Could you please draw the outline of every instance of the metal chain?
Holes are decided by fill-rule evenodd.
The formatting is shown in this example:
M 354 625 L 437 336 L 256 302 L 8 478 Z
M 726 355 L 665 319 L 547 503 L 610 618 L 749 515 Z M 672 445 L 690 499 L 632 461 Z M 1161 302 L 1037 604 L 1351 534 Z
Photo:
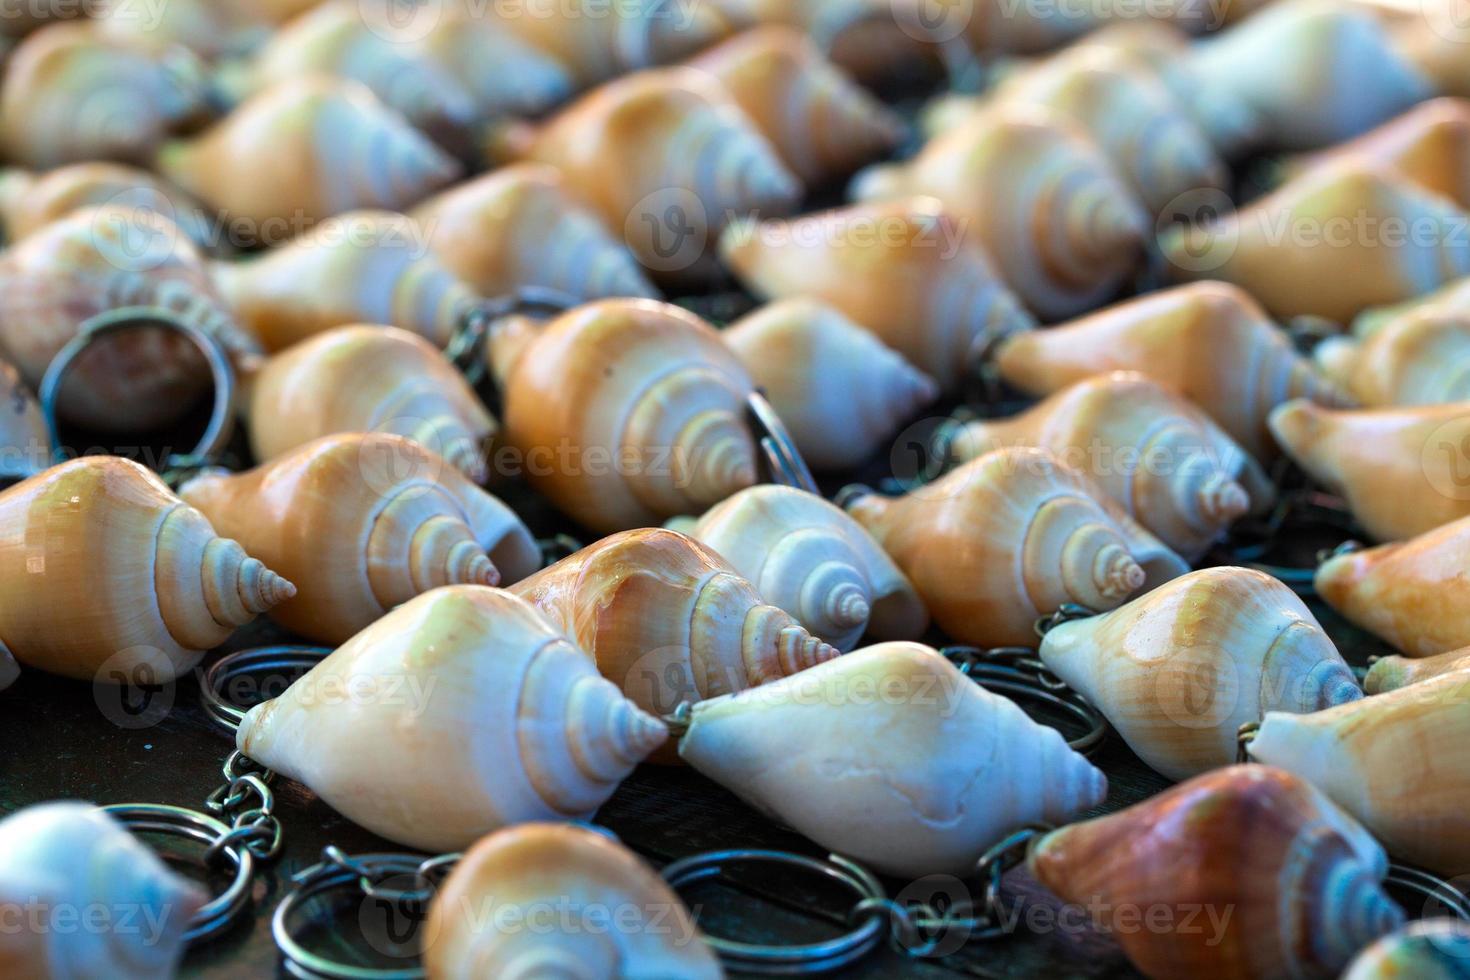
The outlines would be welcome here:
M 335 869 L 356 875 L 358 886 L 365 897 L 388 902 L 399 907 L 428 906 L 443 881 L 462 857 L 461 853 L 450 853 L 424 859 L 408 875 L 412 880 L 411 888 L 386 888 L 386 883 L 392 879 L 404 877 L 404 873 L 397 868 L 347 854 L 334 844 L 323 849 L 321 869 Z
M 212 845 L 204 857 L 212 864 L 217 863 L 225 849 L 237 845 L 243 846 L 262 861 L 271 861 L 280 855 L 283 844 L 283 828 L 275 813 L 275 797 L 269 785 L 275 774 L 238 751 L 234 751 L 221 768 L 225 781 L 206 798 L 206 808 L 231 825 L 231 830 Z

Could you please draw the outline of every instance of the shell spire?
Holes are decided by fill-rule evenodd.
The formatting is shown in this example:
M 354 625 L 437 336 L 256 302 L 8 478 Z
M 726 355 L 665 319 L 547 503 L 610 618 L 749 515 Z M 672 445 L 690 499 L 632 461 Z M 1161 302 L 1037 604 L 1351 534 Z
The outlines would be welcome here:
M 1470 648 L 1461 648 L 1432 656 L 1420 658 L 1400 656 L 1385 656 L 1373 663 L 1364 679 L 1364 690 L 1369 694 L 1380 694 L 1447 673 L 1460 671 L 1470 668 Z
M 507 116 L 538 116 L 565 100 L 575 91 L 569 70 L 549 54 L 504 29 L 506 24 L 493 17 L 475 16 L 469 10 L 459 10 L 450 5 L 435 15 L 432 26 L 422 43 L 429 58 L 458 81 L 475 102 L 478 118 L 485 119 Z

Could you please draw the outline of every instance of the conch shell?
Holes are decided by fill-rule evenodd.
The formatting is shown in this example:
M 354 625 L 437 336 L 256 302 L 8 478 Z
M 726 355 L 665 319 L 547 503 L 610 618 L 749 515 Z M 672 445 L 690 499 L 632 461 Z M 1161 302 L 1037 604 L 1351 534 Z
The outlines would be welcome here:
M 1364 689 L 1369 694 L 1379 694 L 1452 672 L 1460 672 L 1470 667 L 1470 648 L 1462 648 L 1423 658 L 1413 658 L 1401 656 L 1385 656 L 1373 663 L 1364 679 Z
M 782 163 L 776 151 L 716 81 L 692 68 L 645 70 L 598 87 L 532 132 L 517 127 L 506 134 L 503 155 L 557 166 L 570 190 L 593 206 L 610 228 L 619 232 L 642 264 L 671 281 L 705 280 L 714 270 L 708 251 L 732 215 L 785 212 L 795 206 L 801 194 L 800 182 Z
M 567 99 L 575 88 L 570 69 L 539 48 L 521 39 L 499 18 L 474 15 L 472 11 L 455 9 L 454 3 L 415 16 L 434 18 L 421 43 L 427 56 L 445 72 L 449 74 L 472 99 L 477 120 L 506 116 L 538 116 Z
M 1470 406 L 1460 404 L 1333 411 L 1300 399 L 1278 407 L 1271 415 L 1272 432 L 1290 457 L 1318 482 L 1345 498 L 1354 516 L 1374 540 L 1389 541 L 1410 538 L 1470 514 L 1470 476 L 1466 476 L 1464 448 L 1470 444 Z
M 53 451 L 49 431 L 39 406 L 13 366 L 0 359 L 0 479 L 33 476 L 50 465 Z
M 429 980 L 474 980 L 478 978 L 582 977 L 675 978 L 682 980 L 721 980 L 724 971 L 679 897 L 647 863 L 625 847 L 601 833 L 573 825 L 530 823 L 497 831 L 479 842 L 460 860 L 435 897 L 426 926 L 425 967 Z M 557 908 L 558 920 L 551 928 L 502 929 L 476 911 L 493 907 L 502 914 L 519 913 L 518 921 L 532 923 L 546 909 Z M 617 928 L 604 928 L 609 913 L 616 917 Z
M 1470 675 L 1455 672 L 1309 715 L 1269 713 L 1248 748 L 1252 759 L 1290 771 L 1314 784 L 1365 825 L 1392 855 L 1445 875 L 1456 876 L 1470 871 L 1470 830 L 1465 826 L 1463 801 L 1470 790 L 1470 769 L 1461 750 L 1470 734 L 1470 702 L 1466 698 Z
M 950 213 L 934 198 L 920 197 L 854 206 L 785 221 L 741 221 L 728 228 L 719 243 L 723 259 L 753 291 L 772 299 L 803 295 L 821 299 L 866 329 L 952 391 L 983 348 L 999 337 L 1034 326 L 1034 322 L 996 275 L 983 249 L 961 218 Z
M 0 975 L 45 980 L 110 977 L 122 980 L 153 980 L 174 975 L 183 953 L 191 918 L 208 899 L 198 886 L 177 874 L 114 819 L 90 804 L 67 801 L 30 806 L 0 820 L 0 852 L 5 855 L 4 873 L 0 878 L 0 903 L 16 917 L 0 936 Z M 84 928 L 66 929 L 66 915 L 84 916 Z M 37 915 L 30 926 L 22 917 L 27 911 Z
M 716 6 L 740 29 L 769 24 L 794 27 L 809 35 L 834 63 L 866 83 L 877 83 L 930 66 L 935 60 L 935 39 L 927 36 L 920 18 L 922 0 L 714 0 Z
M 1462 209 L 1470 209 L 1470 103 L 1464 99 L 1440 98 L 1424 103 L 1356 139 L 1309 158 L 1302 163 L 1303 168 L 1326 165 L 1345 160 L 1353 160 L 1391 170 L 1428 190 L 1457 202 Z
M 1142 296 L 1055 328 L 1017 333 L 997 350 L 996 362 L 1003 379 L 1034 396 L 1046 395 L 1105 370 L 1138 370 L 1199 405 L 1239 444 L 1258 459 L 1270 459 L 1277 451 L 1266 421 L 1272 408 L 1293 397 L 1305 397 L 1327 404 L 1347 404 L 1346 396 L 1314 371 L 1247 293 L 1225 283 L 1204 282 Z
M 1152 219 L 1101 151 L 1060 117 L 1043 108 L 1002 103 L 974 112 L 963 122 L 932 140 L 910 163 L 872 168 L 860 176 L 853 191 L 859 198 L 872 199 L 908 194 L 932 194 L 972 229 L 1006 282 L 1028 306 L 1046 319 L 1076 315 L 1110 298 L 1141 263 L 1144 237 Z
M 146 163 L 171 132 L 204 113 L 206 105 L 205 69 L 189 51 L 175 48 L 165 54 L 109 37 L 83 23 L 49 25 L 26 38 L 7 58 L 0 88 L 0 134 L 10 160 L 33 168 L 48 169 L 70 163 L 106 159 Z
M 136 463 L 118 457 L 91 456 L 56 465 L 0 494 L 0 583 L 8 600 L 0 619 L 0 643 L 23 665 L 87 681 L 112 681 L 145 669 L 151 682 L 164 684 L 193 667 L 202 656 L 256 616 L 295 594 L 295 586 L 247 555 L 237 542 L 219 537 L 204 516 L 172 494 L 159 479 Z
M 584 526 L 605 532 L 658 524 L 669 517 L 700 512 L 756 481 L 756 447 L 746 417 L 746 400 L 755 388 L 743 366 L 706 322 L 678 307 L 650 300 L 603 300 L 568 311 L 541 329 L 516 320 L 518 327 L 493 331 L 490 348 L 504 404 L 504 441 L 522 457 L 528 484 Z
M 790 615 L 762 601 L 755 588 L 709 548 L 675 531 L 643 528 L 607 537 L 513 586 L 511 592 L 530 601 L 586 651 L 601 672 L 638 706 L 657 714 L 668 714 L 685 701 L 698 701 L 767 683 L 839 656 L 838 650 L 806 632 Z
M 937 383 L 839 312 L 819 300 L 798 297 L 769 304 L 725 329 L 720 336 L 736 353 L 781 418 L 806 462 L 817 469 L 854 468 L 870 459 L 903 424 L 940 396 Z
M 1388 859 L 1365 829 L 1308 784 L 1284 771 L 1260 766 L 1233 766 L 1202 775 L 1124 810 L 1052 831 L 1034 848 L 1027 861 L 1031 874 L 1073 907 L 1090 910 L 1096 924 L 1113 933 L 1139 971 L 1154 980 L 1271 980 L 1282 977 L 1333 978 L 1364 945 L 1400 926 L 1405 914 L 1383 890 Z M 1136 928 L 1139 914 L 1155 915 L 1149 928 Z M 1191 929 L 1183 923 L 1192 910 L 1199 919 Z M 1166 909 L 1167 924 L 1156 916 Z
M 283 80 L 255 96 L 198 137 L 164 145 L 156 162 L 160 173 L 235 221 L 249 222 L 263 243 L 272 244 L 325 218 L 357 209 L 405 209 L 459 177 L 461 166 L 358 83 L 319 75 Z
M 29 384 L 37 388 L 53 358 L 88 319 L 124 307 L 160 307 L 214 338 L 229 355 L 240 358 L 260 350 L 253 337 L 241 329 L 210 281 L 207 264 L 174 224 L 158 213 L 116 205 L 79 209 L 28 237 L 0 255 L 0 352 L 12 360 Z M 99 430 L 139 432 L 180 418 L 209 380 L 205 362 L 187 338 L 172 332 L 136 330 L 102 340 L 77 361 L 59 392 L 59 410 L 66 419 Z
M 1319 344 L 1313 356 L 1325 373 L 1337 380 L 1359 403 L 1372 407 L 1447 404 L 1470 400 L 1470 310 L 1462 311 L 1428 305 L 1402 314 L 1362 338 L 1334 337 Z
M 983 647 L 1034 644 L 1033 623 L 1070 602 L 1100 611 L 1120 605 L 1147 583 L 1156 584 L 1188 571 L 1184 561 L 1132 520 L 1090 479 L 1043 450 L 1014 448 L 988 453 L 932 483 L 895 500 L 868 493 L 848 505 L 849 513 L 875 537 L 914 584 L 940 628 L 960 642 Z
M 590 300 L 609 297 L 658 297 L 658 293 L 625 245 L 611 236 L 597 215 L 570 195 L 557 169 L 533 163 L 504 167 L 457 186 L 421 204 L 411 212 L 445 266 L 482 295 L 492 297 L 506 295 L 523 286 L 542 286 L 575 298 Z
M 1470 581 L 1464 573 L 1470 558 L 1470 518 L 1463 518 L 1408 540 L 1332 557 L 1320 566 L 1314 578 L 1317 593 L 1333 608 L 1355 624 L 1380 637 L 1411 657 L 1424 657 L 1470 645 Z
M 252 708 L 237 731 L 237 747 L 251 759 L 305 785 L 349 819 L 396 843 L 437 854 L 464 849 L 487 833 L 519 822 L 589 818 L 640 761 L 667 738 L 666 727 L 621 696 L 613 685 L 598 676 L 590 658 L 526 602 L 502 590 L 472 584 L 437 588 L 401 605 L 344 644 L 275 699 Z
M 1401 303 L 1372 308 L 1358 315 L 1353 321 L 1353 334 L 1358 337 L 1367 337 L 1402 315 L 1413 312 L 1470 312 L 1470 276 L 1447 284 L 1429 293 Z
M 206 473 L 182 486 L 180 496 L 206 516 L 212 524 L 298 584 L 298 594 L 271 610 L 272 619 L 294 632 L 319 642 L 338 645 L 400 604 L 429 589 L 456 584 L 495 585 L 524 578 L 541 566 L 535 539 L 512 511 L 428 450 L 398 435 L 352 433 L 322 437 L 255 469 L 236 475 Z
M 707 512 L 686 533 L 720 554 L 770 602 L 792 615 L 814 635 L 844 651 L 854 647 L 866 631 L 883 640 L 913 640 L 924 634 L 929 615 L 911 584 L 873 538 L 845 512 L 813 494 L 784 486 L 762 485 L 744 490 Z
M 1260 720 L 1267 711 L 1311 712 L 1363 697 L 1353 674 L 1313 615 L 1292 590 L 1267 574 L 1243 568 L 1222 567 L 1196 571 L 1168 582 L 1116 611 L 1055 626 L 1043 637 L 1039 655 L 1049 670 L 1098 707 L 1144 763 L 1177 781 L 1229 764 L 1236 758 L 1239 726 Z
M 243 322 L 252 329 L 267 351 L 278 351 L 334 327 L 363 323 L 389 324 L 419 334 L 441 347 L 448 344 L 464 319 L 482 299 L 452 272 L 430 247 L 424 227 L 404 215 L 383 211 L 357 211 L 323 220 L 301 237 L 256 259 L 214 264 L 214 279 Z
M 1413 922 L 1372 944 L 1354 959 L 1342 976 L 1342 980 L 1401 980 L 1408 977 L 1417 980 L 1458 980 L 1464 976 L 1466 961 L 1470 956 L 1470 926 L 1460 920 L 1448 918 L 1434 918 Z
M 384 432 L 402 435 L 438 454 L 478 484 L 489 478 L 488 447 L 497 425 L 472 388 L 434 346 L 415 334 L 392 327 L 360 325 L 331 329 L 292 346 L 265 361 L 251 379 L 247 414 L 252 454 L 257 460 L 270 461 L 309 441 L 338 432 Z
M 6 236 L 12 243 L 79 209 L 92 206 L 112 205 L 158 212 L 174 223 L 197 246 L 206 252 L 220 250 L 225 246 L 202 206 L 178 189 L 144 170 L 124 164 L 89 162 L 66 166 L 41 174 L 13 168 L 0 172 L 0 216 Z
M 764 813 L 787 824 L 818 843 L 886 873 L 906 878 L 939 873 L 971 874 L 983 853 L 1009 832 L 1036 822 L 1066 823 L 1103 802 L 1108 790 L 1106 776 L 1066 745 L 1058 732 L 1033 721 L 1011 701 L 980 688 L 931 648 L 914 643 L 886 643 L 857 651 L 764 687 L 695 704 L 678 752 L 683 759 Z
M 810 39 L 791 27 L 773 27 L 751 29 L 693 60 L 692 67 L 712 73 L 776 148 L 785 164 L 809 186 L 820 186 L 848 174 L 864 164 L 890 153 L 903 138 L 905 130 L 903 120 L 829 62 Z
M 1470 273 L 1470 213 L 1407 180 L 1350 160 L 1302 175 L 1236 213 L 1204 224 L 1174 227 L 1159 240 L 1164 255 L 1182 276 L 1224 279 L 1243 287 L 1279 318 L 1310 315 L 1348 323 L 1363 309 L 1409 299 Z

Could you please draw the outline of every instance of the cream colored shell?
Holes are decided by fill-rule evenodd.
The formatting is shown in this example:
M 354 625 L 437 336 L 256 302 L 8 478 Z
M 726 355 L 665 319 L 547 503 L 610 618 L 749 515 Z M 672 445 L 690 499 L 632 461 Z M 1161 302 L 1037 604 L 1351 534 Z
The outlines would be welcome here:
M 1470 310 L 1460 311 L 1428 305 L 1396 316 L 1363 338 L 1331 337 L 1317 347 L 1313 356 L 1324 372 L 1340 383 L 1359 403 L 1370 407 L 1426 405 L 1470 401 Z
M 1372 664 L 1364 680 L 1365 691 L 1370 694 L 1379 694 L 1451 672 L 1460 672 L 1470 667 L 1470 648 L 1462 648 L 1422 658 L 1399 656 L 1384 656 Z

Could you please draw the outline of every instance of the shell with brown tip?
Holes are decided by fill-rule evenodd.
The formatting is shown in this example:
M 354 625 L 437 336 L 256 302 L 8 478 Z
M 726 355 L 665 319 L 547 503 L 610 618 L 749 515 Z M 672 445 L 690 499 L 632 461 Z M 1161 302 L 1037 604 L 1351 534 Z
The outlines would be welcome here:
M 1342 975 L 1342 980 L 1402 980 L 1407 977 L 1416 980 L 1462 980 L 1470 963 L 1470 926 L 1461 920 L 1448 918 L 1434 918 L 1410 923 L 1401 929 L 1378 940 L 1358 955 Z
M 522 579 L 540 567 L 540 554 L 531 533 L 507 506 L 472 483 L 440 457 L 399 435 L 351 433 L 323 437 L 292 450 L 278 459 L 241 474 L 206 473 L 183 485 L 179 495 L 219 528 L 298 584 L 298 595 L 271 610 L 272 619 L 294 632 L 326 644 L 339 644 L 398 605 L 430 589 L 453 584 L 495 585 Z
M 678 895 L 644 860 L 605 834 L 573 825 L 531 823 L 500 830 L 480 841 L 458 861 L 435 898 L 424 930 L 434 940 L 425 947 L 425 966 L 429 980 L 471 980 L 478 977 L 676 977 L 682 980 L 720 980 L 725 974 Z M 552 928 L 501 929 L 475 911 L 491 905 L 528 923 L 544 909 L 558 908 L 558 920 Z M 610 916 L 619 924 L 614 930 L 598 926 Z
M 401 605 L 344 644 L 276 698 L 250 709 L 237 733 L 237 747 L 253 760 L 305 785 L 349 819 L 394 842 L 433 853 L 462 850 L 490 831 L 521 822 L 589 818 L 645 756 L 667 738 L 666 726 L 631 703 L 597 673 L 588 656 L 528 603 L 502 590 L 474 585 L 456 585 L 432 590 Z
M 1189 573 L 1110 613 L 1057 625 L 1043 637 L 1039 654 L 1046 667 L 1099 708 L 1132 749 L 1153 769 L 1177 781 L 1230 763 L 1236 758 L 1239 726 L 1260 721 L 1267 711 L 1311 712 L 1363 697 L 1350 669 L 1311 612 L 1289 588 L 1266 574 L 1243 568 L 1221 567 Z
M 835 309 L 818 300 L 798 297 L 769 304 L 726 328 L 720 335 L 745 365 L 786 426 L 806 462 L 819 470 L 858 467 L 884 446 L 902 424 L 939 397 L 938 384 Z
M 1428 190 L 1455 201 L 1463 208 L 1470 209 L 1470 100 L 1440 97 L 1424 103 L 1356 139 L 1303 160 L 1299 166 L 1306 168 L 1350 160 L 1384 167 L 1404 176 Z
M 0 213 L 7 239 L 14 242 L 79 209 L 91 206 L 113 205 L 158 212 L 174 223 L 203 252 L 228 250 L 200 202 L 147 171 L 124 164 L 89 162 L 61 167 L 42 174 L 13 169 L 0 172 Z
M 128 459 L 92 455 L 63 463 L 0 493 L 0 585 L 9 599 L 0 620 L 0 641 L 22 665 L 88 681 L 165 683 L 193 667 L 206 651 L 219 645 L 237 629 L 296 593 L 295 586 L 246 553 L 237 542 L 218 536 L 202 514 L 173 495 L 158 478 Z
M 1185 562 L 1125 514 L 1093 481 L 1044 450 L 1013 448 L 994 451 L 960 467 L 938 480 L 894 500 L 869 493 L 848 504 L 849 513 L 874 536 L 915 586 L 938 625 L 959 642 L 985 647 L 1033 644 L 1035 620 L 1073 602 L 1095 610 L 1114 609 L 1147 584 L 1157 584 L 1188 571 Z
M 1362 338 L 1334 337 L 1318 345 L 1313 355 L 1318 364 L 1360 403 L 1370 407 L 1429 405 L 1470 401 L 1470 312 L 1428 305 L 1397 316 Z
M 1470 648 L 1463 648 L 1423 658 L 1396 656 L 1384 656 L 1371 665 L 1364 681 L 1364 688 L 1367 694 L 1378 694 L 1404 687 L 1443 674 L 1462 671 L 1470 667 Z
M 1058 732 L 1032 721 L 1013 703 L 978 686 L 933 649 L 916 643 L 888 643 L 859 650 L 759 689 L 695 704 L 678 750 L 684 760 L 755 807 L 828 848 L 905 879 L 928 874 L 971 874 L 980 856 L 1006 834 L 1030 823 L 1071 821 L 1107 797 L 1107 777 L 1064 743 Z
M 53 449 L 48 428 L 39 406 L 13 366 L 0 359 L 0 479 L 33 476 L 51 465 Z
M 1388 863 L 1382 849 L 1360 825 L 1310 785 L 1286 772 L 1263 766 L 1236 766 L 1205 774 L 1127 809 L 1050 832 L 1032 851 L 1026 863 L 1038 880 L 1077 910 L 1089 912 L 1097 925 L 1115 934 L 1137 969 L 1154 980 L 1267 980 L 1288 976 L 1329 980 L 1366 944 L 1400 926 L 1406 916 L 1383 888 Z M 1139 913 L 1152 916 L 1150 928 L 1128 927 Z M 1188 929 L 1184 917 L 1203 920 Z

